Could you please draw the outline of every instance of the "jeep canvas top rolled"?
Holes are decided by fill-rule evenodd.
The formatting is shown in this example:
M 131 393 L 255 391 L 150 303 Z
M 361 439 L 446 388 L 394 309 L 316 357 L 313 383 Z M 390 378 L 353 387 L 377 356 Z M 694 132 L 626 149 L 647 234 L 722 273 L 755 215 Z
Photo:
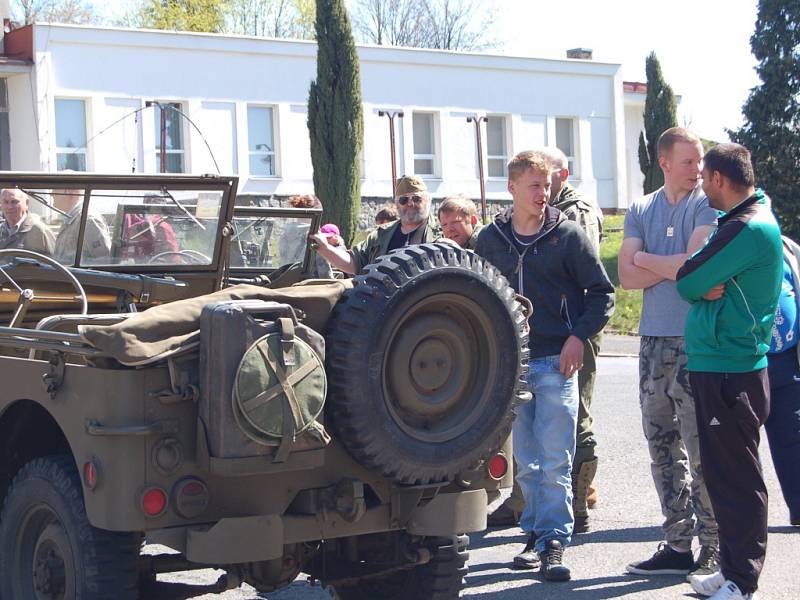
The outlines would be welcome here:
M 55 241 L 48 255 L 21 246 L 0 251 L 0 598 L 19 600 L 47 598 L 121 599 L 147 598 L 157 574 L 212 566 L 226 570 L 218 589 L 247 582 L 260 591 L 278 590 L 303 572 L 329 586 L 338 598 L 457 599 L 466 569 L 468 533 L 485 529 L 487 501 L 511 483 L 509 438 L 514 406 L 531 398 L 523 380 L 527 363 L 527 318 L 503 276 L 474 253 L 441 243 L 410 246 L 381 257 L 354 278 L 319 279 L 318 259 L 304 240 L 320 226 L 321 210 L 263 206 L 238 200 L 236 177 L 5 173 L 0 173 L 0 186 L 26 192 L 30 209 Z M 143 542 L 165 552 L 141 554 Z

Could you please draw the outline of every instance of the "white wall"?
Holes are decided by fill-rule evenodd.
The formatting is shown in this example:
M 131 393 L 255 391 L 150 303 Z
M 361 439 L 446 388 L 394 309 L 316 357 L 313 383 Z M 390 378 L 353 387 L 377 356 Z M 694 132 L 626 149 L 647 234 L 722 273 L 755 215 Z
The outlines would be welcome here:
M 114 122 L 152 100 L 182 102 L 183 109 L 204 134 L 223 172 L 239 173 L 241 191 L 282 194 L 305 193 L 313 190 L 305 107 L 309 84 L 316 72 L 314 43 L 213 35 L 36 25 L 38 100 L 44 108 L 38 116 L 42 158 L 36 166 L 35 135 L 11 144 L 15 167 L 55 169 L 54 98 L 79 97 L 87 101 L 87 137 L 98 136 L 88 144 L 88 169 L 115 173 L 119 171 L 156 172 L 154 110 L 147 109 L 112 126 Z M 463 193 L 475 197 L 479 196 L 474 129 L 465 117 L 475 113 L 507 116 L 507 157 L 521 150 L 554 143 L 555 117 L 574 117 L 578 133 L 577 158 L 581 170 L 575 184 L 598 197 L 602 207 L 614 207 L 625 202 L 619 191 L 627 188 L 625 154 L 618 139 L 623 113 L 619 65 L 587 61 L 545 60 L 378 47 L 360 47 L 365 129 L 362 193 L 370 197 L 391 195 L 388 120 L 376 113 L 383 108 L 404 110 L 406 118 L 397 120 L 398 174 L 413 169 L 412 113 L 417 110 L 435 113 L 437 148 L 437 174 L 427 182 L 435 196 Z M 275 177 L 250 177 L 247 149 L 247 104 L 273 105 L 278 171 Z M 213 161 L 200 135 L 184 121 L 186 161 L 192 173 L 215 172 Z M 490 199 L 508 198 L 505 178 L 488 178 L 487 192 Z M 16 114 L 24 115 L 23 86 L 17 86 L 12 106 Z M 23 126 L 31 131 L 30 116 Z
M 641 103 L 625 102 L 625 125 L 626 152 L 625 159 L 627 166 L 627 184 L 628 198 L 621 198 L 620 206 L 628 207 L 632 201 L 643 195 L 644 177 L 639 167 L 638 152 L 639 136 L 644 130 L 643 113 L 644 101 L 643 94 Z

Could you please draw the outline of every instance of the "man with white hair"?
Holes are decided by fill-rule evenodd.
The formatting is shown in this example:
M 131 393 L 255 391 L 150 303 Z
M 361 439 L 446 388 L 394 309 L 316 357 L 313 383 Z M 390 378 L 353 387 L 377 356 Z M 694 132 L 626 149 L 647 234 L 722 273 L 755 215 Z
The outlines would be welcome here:
M 398 220 L 378 227 L 366 239 L 349 250 L 341 246 L 332 246 L 324 235 L 317 233 L 310 237 L 317 245 L 317 253 L 327 260 L 333 268 L 351 274 L 356 274 L 365 266 L 390 251 L 410 245 L 432 242 L 442 236 L 435 222 L 430 216 L 430 197 L 425 184 L 421 178 L 415 175 L 401 177 L 397 182 L 395 202 L 399 216 Z
M 16 188 L 5 188 L 0 193 L 0 202 L 4 219 L 0 227 L 0 249 L 24 249 L 47 255 L 52 255 L 55 242 L 55 238 L 53 234 L 37 215 L 30 213 L 28 209 L 28 195 Z

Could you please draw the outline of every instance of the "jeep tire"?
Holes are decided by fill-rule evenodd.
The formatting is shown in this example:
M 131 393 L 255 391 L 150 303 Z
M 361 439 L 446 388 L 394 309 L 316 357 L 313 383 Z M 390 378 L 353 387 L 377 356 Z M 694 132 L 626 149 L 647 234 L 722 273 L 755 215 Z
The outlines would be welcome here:
M 456 600 L 465 586 L 464 578 L 468 570 L 466 565 L 469 555 L 467 550 L 469 539 L 465 534 L 451 538 L 433 538 L 427 545 L 432 554 L 430 562 L 416 567 L 380 578 L 366 579 L 354 584 L 331 586 L 330 590 L 335 600 L 362 600 L 366 598 L 386 600 Z
M 83 500 L 82 486 L 71 456 L 61 455 L 35 459 L 23 466 L 10 486 L 0 518 L 0 598 L 12 600 L 133 600 L 138 597 L 138 563 L 140 538 L 138 534 L 110 532 L 93 527 L 88 521 Z
M 526 398 L 527 390 L 522 378 L 527 369 L 527 323 L 512 288 L 498 270 L 473 253 L 447 244 L 427 244 L 403 248 L 380 258 L 354 279 L 354 286 L 337 304 L 328 330 L 326 352 L 329 381 L 328 414 L 337 438 L 360 463 L 400 483 L 415 485 L 452 481 L 473 469 L 502 446 L 510 433 L 513 406 Z

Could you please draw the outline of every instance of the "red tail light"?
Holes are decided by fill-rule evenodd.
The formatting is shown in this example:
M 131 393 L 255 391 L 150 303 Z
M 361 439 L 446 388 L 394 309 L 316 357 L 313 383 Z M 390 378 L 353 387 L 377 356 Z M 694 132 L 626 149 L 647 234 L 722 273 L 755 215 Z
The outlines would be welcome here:
M 83 471 L 84 483 L 86 487 L 90 490 L 94 490 L 96 488 L 98 481 L 98 469 L 93 461 L 87 461 L 83 467 Z
M 487 471 L 490 477 L 496 480 L 502 479 L 508 471 L 508 461 L 503 453 L 498 453 L 489 460 L 487 464 Z
M 144 513 L 149 517 L 155 517 L 164 513 L 167 507 L 167 495 L 165 491 L 158 487 L 150 487 L 145 490 L 141 498 L 141 506 Z

